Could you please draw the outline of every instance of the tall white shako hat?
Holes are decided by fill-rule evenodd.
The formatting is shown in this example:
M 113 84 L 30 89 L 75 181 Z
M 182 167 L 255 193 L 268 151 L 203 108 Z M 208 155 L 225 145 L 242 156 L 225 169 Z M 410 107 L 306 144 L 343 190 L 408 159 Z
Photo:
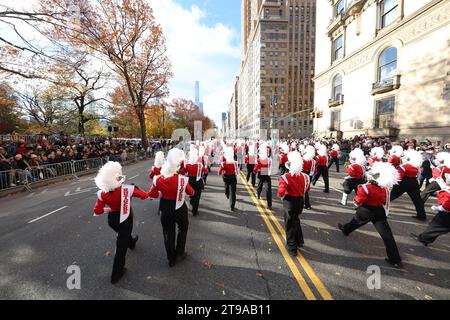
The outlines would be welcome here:
M 391 154 L 389 155 L 395 155 L 399 157 L 402 157 L 403 155 L 404 150 L 402 146 L 398 145 L 396 145 L 392 147 L 389 153 Z
M 359 164 L 360 165 L 365 166 L 367 161 L 363 151 L 359 148 L 355 148 L 354 150 L 350 152 L 349 157 L 350 162 L 355 164 Z
M 96 185 L 101 191 L 105 192 L 111 192 L 121 186 L 124 182 L 126 177 L 122 173 L 122 168 L 121 164 L 117 162 L 109 161 L 100 169 L 97 175 L 94 180 Z
M 253 144 L 249 144 L 248 149 L 248 153 L 250 156 L 254 156 L 255 154 L 255 150 L 256 146 Z
M 302 155 L 297 151 L 293 151 L 288 154 L 288 163 L 286 163 L 286 168 L 288 168 L 289 172 L 294 175 L 295 174 L 297 175 L 301 173 L 303 168 L 303 162 Z
M 384 149 L 380 147 L 374 147 L 373 149 L 372 147 L 370 154 L 372 157 L 376 156 L 377 158 L 382 159 L 384 155 Z
M 407 163 L 418 169 L 420 169 L 421 166 L 423 162 L 423 158 L 421 154 L 417 151 L 412 149 L 411 149 L 404 151 L 404 153 L 402 158 L 402 162 L 403 164 L 407 164 Z
M 194 148 L 189 151 L 189 156 L 188 163 L 190 164 L 194 164 L 198 163 L 199 157 L 199 151 L 195 148 Z
M 436 155 L 435 160 L 435 164 L 438 165 L 445 165 L 445 166 L 450 168 L 450 153 L 446 152 L 440 152 Z
M 224 157 L 227 163 L 234 163 L 234 148 L 229 146 L 230 147 L 225 147 L 224 152 Z
M 314 147 L 310 145 L 307 145 L 305 148 L 303 155 L 303 160 L 306 161 L 310 161 L 314 159 L 316 151 Z
M 164 163 L 164 153 L 162 151 L 158 151 L 155 155 L 155 159 L 154 164 L 155 167 L 161 168 Z
M 260 146 L 258 154 L 260 159 L 263 160 L 267 159 L 268 157 L 267 143 L 265 142 Z
M 398 184 L 399 173 L 395 167 L 389 163 L 385 162 L 377 162 L 372 166 L 369 177 L 375 180 L 380 187 L 385 187 L 391 189 L 394 185 Z
M 280 145 L 280 149 L 283 153 L 288 154 L 289 152 L 289 147 L 287 143 L 285 142 Z
M 338 144 L 333 144 L 332 149 L 332 150 L 336 151 L 340 151 L 340 148 Z
M 321 144 L 317 147 L 318 150 L 317 151 L 318 155 L 323 156 L 327 155 L 327 147 L 325 145 Z
M 161 175 L 166 178 L 168 178 L 174 175 L 177 171 L 179 167 L 181 162 L 185 160 L 184 154 L 183 150 L 176 148 L 172 148 L 168 153 L 166 160 L 161 169 Z

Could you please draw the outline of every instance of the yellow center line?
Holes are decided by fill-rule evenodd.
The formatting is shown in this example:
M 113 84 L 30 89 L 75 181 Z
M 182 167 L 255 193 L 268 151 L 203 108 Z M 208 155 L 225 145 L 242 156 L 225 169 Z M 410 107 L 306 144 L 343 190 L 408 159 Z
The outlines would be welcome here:
M 333 300 L 333 298 L 323 283 L 299 250 L 297 252 L 297 259 L 300 263 L 306 273 L 309 277 L 320 294 L 325 300 Z M 286 241 L 286 237 L 284 228 L 283 228 L 278 220 L 274 214 L 272 210 L 269 209 L 266 202 L 261 199 L 258 200 L 262 206 L 269 215 L 271 219 L 279 231 L 285 241 Z M 248 187 L 252 190 L 255 195 L 257 193 L 252 186 L 248 184 Z M 241 178 L 246 185 L 247 185 L 245 177 L 241 176 Z
M 244 179 L 240 176 L 247 190 L 256 206 L 268 228 L 272 236 L 275 241 L 288 265 L 301 289 L 305 295 L 308 300 L 317 300 L 304 278 L 301 274 L 294 261 L 288 253 L 282 241 L 274 228 L 270 222 L 267 216 L 264 211 L 260 206 L 256 198 Z

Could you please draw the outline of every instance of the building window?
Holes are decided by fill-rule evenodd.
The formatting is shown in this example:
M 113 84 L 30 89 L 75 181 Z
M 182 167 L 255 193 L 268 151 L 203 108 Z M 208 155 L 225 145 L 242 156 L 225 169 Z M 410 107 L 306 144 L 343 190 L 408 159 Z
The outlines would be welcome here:
M 336 16 L 344 12 L 345 8 L 344 2 L 345 2 L 344 0 L 340 0 L 336 3 L 335 8 L 335 12 L 336 12 L 335 16 Z
M 332 111 L 331 113 L 331 116 L 330 131 L 340 131 L 340 122 L 341 114 L 340 110 L 336 111 Z
M 341 34 L 339 37 L 334 40 L 333 45 L 333 61 L 334 61 L 343 57 L 343 37 Z
M 381 3 L 381 28 L 383 28 L 387 26 L 393 22 L 398 16 L 398 0 L 383 0 Z
M 378 79 L 379 81 L 383 81 L 391 78 L 396 75 L 395 74 L 397 69 L 397 49 L 394 47 L 390 47 L 386 49 L 381 53 L 378 63 Z
M 335 76 L 333 80 L 333 85 L 332 98 L 334 101 L 338 100 L 338 95 L 342 94 L 342 76 L 339 74 Z
M 393 96 L 388 98 L 383 99 L 376 102 L 375 118 L 375 128 L 392 128 L 394 119 L 395 107 L 395 97 Z

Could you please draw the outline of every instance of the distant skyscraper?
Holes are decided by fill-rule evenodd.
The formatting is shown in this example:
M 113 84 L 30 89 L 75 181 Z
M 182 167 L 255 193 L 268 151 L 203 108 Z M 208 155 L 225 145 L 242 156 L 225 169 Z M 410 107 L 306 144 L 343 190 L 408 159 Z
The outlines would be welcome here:
M 199 108 L 202 113 L 203 113 L 203 104 L 200 100 L 200 86 L 199 81 L 196 81 L 195 84 L 195 103 Z

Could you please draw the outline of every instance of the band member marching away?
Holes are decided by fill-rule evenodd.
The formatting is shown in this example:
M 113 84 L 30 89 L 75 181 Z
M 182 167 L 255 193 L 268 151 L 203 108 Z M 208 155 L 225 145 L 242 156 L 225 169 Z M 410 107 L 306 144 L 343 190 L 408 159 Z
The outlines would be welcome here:
M 278 195 L 283 201 L 285 229 L 286 237 L 286 245 L 288 250 L 292 256 L 297 256 L 297 249 L 303 246 L 304 240 L 299 216 L 302 213 L 304 205 L 304 194 L 310 190 L 310 180 L 308 175 L 302 172 L 303 161 L 299 152 L 294 151 L 289 153 L 288 160 L 289 173 L 282 175 L 279 181 Z
M 287 167 L 286 169 L 286 164 L 288 160 L 289 146 L 285 143 L 280 145 L 279 156 L 279 165 L 280 175 L 283 175 L 288 172 Z
M 206 171 L 203 172 L 202 176 L 203 180 L 203 184 L 206 185 L 207 178 L 210 171 L 211 162 L 209 157 L 206 153 L 206 148 L 203 144 L 199 149 L 199 162 L 202 163 Z
M 450 174 L 450 153 L 446 152 L 441 152 L 436 155 L 435 164 L 436 165 L 432 170 L 432 174 L 433 178 L 430 181 L 430 185 L 426 186 L 425 190 L 421 192 L 421 200 L 425 203 L 432 194 L 438 191 L 443 189 L 446 185 L 446 174 Z
M 437 199 L 439 205 L 431 207 L 432 211 L 437 213 L 426 229 L 423 233 L 417 236 L 413 234 L 411 235 L 426 246 L 431 243 L 432 243 L 440 236 L 449 232 L 450 232 L 450 172 L 446 176 L 446 184 L 438 193 Z
M 328 168 L 329 170 L 333 163 L 335 163 L 336 167 L 336 172 L 339 173 L 339 161 L 340 149 L 339 145 L 335 144 L 334 144 L 330 152 L 330 157 L 331 159 L 328 166 Z
M 161 174 L 161 168 L 164 162 L 164 154 L 162 151 L 158 151 L 155 156 L 154 165 L 149 175 L 150 179 L 153 180 L 153 179 Z
M 175 148 L 169 151 L 166 161 L 162 167 L 161 174 L 154 182 L 151 187 L 149 194 L 152 199 L 160 198 L 160 203 L 159 207 L 166 251 L 170 267 L 174 266 L 177 258 L 183 259 L 186 257 L 185 248 L 189 223 L 188 218 L 188 209 L 185 200 L 185 195 L 193 196 L 194 192 L 193 188 L 190 186 L 188 178 L 176 173 L 184 156 L 183 151 Z M 176 235 L 176 226 L 178 226 L 178 235 Z
M 308 145 L 304 148 L 303 155 L 303 167 L 302 171 L 309 176 L 310 180 L 315 176 L 316 172 L 316 162 L 314 159 L 316 152 L 314 147 L 310 145 Z M 305 193 L 304 197 L 305 201 L 304 208 L 307 209 L 311 209 L 310 199 L 309 196 L 309 191 Z
M 234 159 L 234 151 L 233 147 L 226 147 L 224 150 L 224 161 L 221 162 L 218 170 L 218 174 L 223 176 L 223 180 L 225 185 L 225 196 L 229 199 L 230 203 L 230 208 L 233 212 L 235 208 L 236 199 L 237 177 L 239 173 L 239 168 L 238 164 Z
M 107 162 L 99 171 L 95 179 L 96 186 L 100 189 L 97 194 L 97 199 L 94 210 L 94 215 L 97 216 L 107 213 L 109 226 L 117 233 L 116 248 L 111 278 L 111 283 L 116 284 L 126 272 L 125 263 L 126 254 L 128 248 L 134 250 L 139 236 L 132 238 L 133 220 L 133 213 L 131 207 L 131 197 L 138 197 L 144 200 L 148 198 L 148 194 L 137 187 L 133 186 L 123 185 L 125 178 L 122 173 L 122 166 L 117 162 Z
M 187 164 L 180 170 L 180 174 L 188 176 L 189 180 L 189 184 L 194 190 L 194 194 L 190 198 L 190 203 L 192 207 L 192 212 L 193 216 L 197 216 L 200 200 L 201 195 L 204 183 L 201 175 L 207 173 L 207 168 L 199 160 L 199 154 L 197 148 L 191 148 L 189 155 L 189 160 Z
M 399 173 L 399 184 L 395 186 L 392 190 L 391 195 L 391 201 L 393 201 L 402 195 L 406 192 L 414 203 L 417 215 L 413 217 L 419 220 L 424 221 L 426 220 L 426 215 L 423 202 L 420 197 L 420 192 L 418 180 L 418 176 L 420 172 L 420 168 L 422 163 L 422 155 L 418 151 L 412 150 L 406 150 L 402 159 L 403 164 L 398 167 L 397 169 Z
M 256 175 L 254 171 L 255 164 L 256 164 L 255 146 L 256 145 L 252 144 L 248 146 L 248 153 L 245 158 L 245 162 L 247 166 L 247 182 L 249 182 L 251 175 L 251 182 L 253 187 L 255 187 L 256 183 Z
M 321 175 L 323 178 L 325 187 L 324 191 L 325 193 L 329 193 L 329 177 L 328 164 L 327 147 L 324 145 L 319 145 L 317 153 L 318 153 L 317 160 L 317 173 L 315 176 L 312 184 L 315 185 Z
M 338 227 L 346 237 L 355 230 L 372 221 L 372 223 L 382 238 L 386 248 L 387 256 L 386 261 L 397 268 L 401 267 L 401 259 L 397 245 L 387 220 L 389 212 L 390 201 L 389 196 L 391 188 L 397 183 L 398 173 L 394 167 L 388 163 L 377 162 L 373 164 L 368 183 L 359 186 L 354 202 L 357 207 L 355 216 L 350 222 L 344 225 L 338 223 Z
M 271 179 L 272 163 L 272 159 L 268 157 L 268 147 L 265 142 L 259 149 L 259 156 L 257 160 L 256 164 L 254 168 L 254 172 L 258 174 L 258 179 L 257 196 L 259 200 L 261 195 L 264 186 L 266 183 L 266 198 L 267 204 L 269 209 L 272 209 L 272 192 Z
M 348 195 L 354 190 L 356 194 L 359 185 L 365 183 L 365 175 L 366 171 L 365 167 L 366 163 L 366 159 L 362 150 L 356 147 L 349 155 L 350 159 L 350 164 L 347 169 L 348 177 L 347 175 L 344 179 L 343 185 L 344 191 L 343 197 L 341 203 L 344 207 L 347 203 Z

